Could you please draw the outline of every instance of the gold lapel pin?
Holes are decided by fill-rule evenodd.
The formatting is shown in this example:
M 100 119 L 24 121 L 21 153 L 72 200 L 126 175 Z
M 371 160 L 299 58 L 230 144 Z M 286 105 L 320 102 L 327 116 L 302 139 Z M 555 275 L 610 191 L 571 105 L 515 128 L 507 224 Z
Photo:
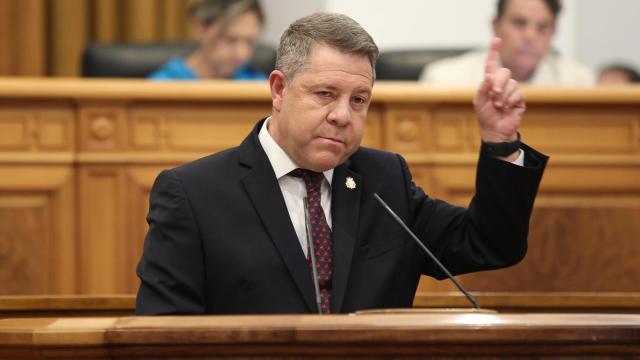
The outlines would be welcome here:
M 355 180 L 351 177 L 347 177 L 345 183 L 345 185 L 348 189 L 353 190 L 356 188 L 356 184 Z

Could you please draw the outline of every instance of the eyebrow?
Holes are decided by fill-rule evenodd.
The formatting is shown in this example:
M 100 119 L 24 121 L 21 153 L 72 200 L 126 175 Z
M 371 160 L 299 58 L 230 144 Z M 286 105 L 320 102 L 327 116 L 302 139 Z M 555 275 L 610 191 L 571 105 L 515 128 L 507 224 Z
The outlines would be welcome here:
M 339 91 L 338 87 L 322 82 L 318 82 L 320 83 L 310 84 L 306 88 L 311 89 L 324 88 L 333 91 Z M 360 93 L 364 93 L 368 96 L 371 96 L 372 92 L 373 91 L 365 87 L 355 88 L 355 92 Z

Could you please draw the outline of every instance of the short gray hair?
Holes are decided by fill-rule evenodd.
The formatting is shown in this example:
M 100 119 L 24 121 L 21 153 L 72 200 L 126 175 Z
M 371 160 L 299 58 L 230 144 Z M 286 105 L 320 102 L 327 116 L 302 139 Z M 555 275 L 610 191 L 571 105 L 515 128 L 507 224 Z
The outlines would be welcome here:
M 373 39 L 356 21 L 345 15 L 333 13 L 314 13 L 314 14 L 301 18 L 291 24 L 281 37 L 280 44 L 278 49 L 275 69 L 284 73 L 290 83 L 297 73 L 307 64 L 309 55 L 313 46 L 317 44 L 327 45 L 347 54 L 366 56 L 371 64 L 373 77 L 375 81 L 375 66 L 379 51 Z

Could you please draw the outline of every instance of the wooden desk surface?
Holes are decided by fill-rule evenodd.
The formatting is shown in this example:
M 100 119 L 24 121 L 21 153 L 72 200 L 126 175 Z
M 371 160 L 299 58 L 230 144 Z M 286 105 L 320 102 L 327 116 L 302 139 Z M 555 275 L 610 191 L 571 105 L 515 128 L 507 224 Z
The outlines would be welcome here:
M 190 100 L 240 101 L 270 100 L 268 82 L 241 82 L 218 80 L 211 80 L 195 82 L 153 82 L 137 79 L 104 79 L 0 77 L 0 99 L 32 99 L 36 98 L 59 99 L 76 99 L 139 100 L 143 99 L 154 100 Z M 640 102 L 640 86 L 583 88 L 524 86 L 527 101 L 533 103 L 578 104 L 628 104 L 635 105 Z M 374 87 L 374 103 L 380 101 L 387 103 L 463 103 L 470 106 L 469 101 L 475 93 L 476 87 L 427 86 L 411 81 L 377 81 Z
M 102 318 L 45 318 L 0 320 L 0 356 L 24 356 L 35 358 L 42 356 L 83 358 L 88 355 L 114 358 L 137 356 L 156 357 L 175 356 L 186 357 L 225 356 L 358 356 L 441 355 L 640 355 L 640 315 L 618 314 L 518 314 L 440 313 L 418 314 L 380 314 L 320 316 L 316 315 L 148 317 Z
M 547 293 L 529 292 L 474 292 L 474 296 L 483 308 L 495 310 L 501 313 L 578 313 L 631 313 L 640 314 L 640 293 L 630 292 L 607 293 L 585 292 L 551 292 Z M 39 317 L 97 317 L 113 317 L 130 316 L 135 313 L 135 295 L 68 295 L 0 296 L 0 318 Z M 428 309 L 449 308 L 466 308 L 470 306 L 466 298 L 458 292 L 435 292 L 431 293 L 417 293 L 414 302 L 414 308 Z

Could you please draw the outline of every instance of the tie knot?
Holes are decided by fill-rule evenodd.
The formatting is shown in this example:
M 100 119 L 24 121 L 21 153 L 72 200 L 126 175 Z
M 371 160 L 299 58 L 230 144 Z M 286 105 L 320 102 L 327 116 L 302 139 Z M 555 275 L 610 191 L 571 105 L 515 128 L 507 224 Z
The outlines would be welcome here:
M 315 172 L 310 170 L 297 168 L 289 173 L 292 176 L 302 178 L 308 190 L 311 187 L 319 187 L 323 177 L 323 173 Z

